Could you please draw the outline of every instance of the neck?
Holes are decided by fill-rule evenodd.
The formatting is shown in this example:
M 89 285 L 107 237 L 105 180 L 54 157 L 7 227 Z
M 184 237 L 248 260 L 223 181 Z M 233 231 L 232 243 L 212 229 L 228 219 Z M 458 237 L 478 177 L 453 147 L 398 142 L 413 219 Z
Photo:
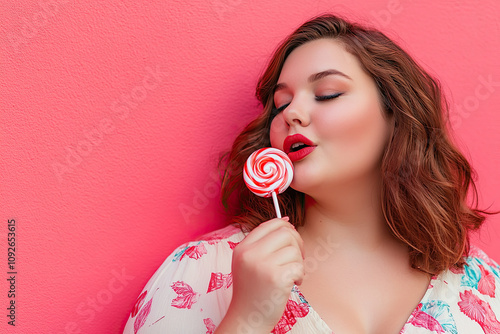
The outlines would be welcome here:
M 329 241 L 339 250 L 352 251 L 371 251 L 390 242 L 394 245 L 395 238 L 386 223 L 381 210 L 380 197 L 381 184 L 379 178 L 374 181 L 356 185 L 352 183 L 342 189 L 338 187 L 333 191 L 329 191 L 327 196 L 313 196 L 306 195 L 306 211 L 304 225 L 297 230 L 305 240 L 317 240 L 328 237 Z

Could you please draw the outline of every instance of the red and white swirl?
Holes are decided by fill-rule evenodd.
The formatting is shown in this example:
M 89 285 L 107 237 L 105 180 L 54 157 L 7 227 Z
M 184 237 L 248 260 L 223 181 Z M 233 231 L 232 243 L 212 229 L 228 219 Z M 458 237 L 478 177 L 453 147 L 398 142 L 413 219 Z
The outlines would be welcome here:
M 293 166 L 291 161 L 287 155 L 281 150 L 274 148 L 262 148 L 252 153 L 247 160 L 245 164 L 243 174 L 244 180 L 248 188 L 255 194 L 262 197 L 271 197 L 273 192 L 280 193 L 284 192 L 290 184 L 293 178 Z

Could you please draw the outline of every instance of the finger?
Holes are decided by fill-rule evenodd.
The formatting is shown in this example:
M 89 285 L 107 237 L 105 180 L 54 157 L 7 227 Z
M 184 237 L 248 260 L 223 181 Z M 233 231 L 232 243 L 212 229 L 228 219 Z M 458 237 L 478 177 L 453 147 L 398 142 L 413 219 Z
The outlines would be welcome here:
M 295 246 L 289 246 L 282 248 L 272 254 L 269 260 L 278 266 L 284 266 L 291 263 L 303 263 L 303 258 L 302 260 L 300 249 Z
M 292 224 L 292 228 L 293 228 L 291 232 L 292 234 L 295 238 L 301 251 L 302 257 L 304 260 L 305 258 L 304 242 L 301 236 Z
M 262 223 L 251 231 L 245 238 L 241 243 L 249 244 L 253 243 L 272 232 L 284 226 L 293 229 L 290 223 L 283 219 L 277 218 L 270 220 Z
M 303 281 L 303 277 L 299 279 L 294 281 L 294 284 L 298 286 L 299 286 L 301 285 Z
M 252 248 L 253 247 L 261 254 L 267 256 L 270 254 L 274 253 L 280 249 L 290 246 L 295 247 L 302 255 L 302 250 L 300 246 L 301 240 L 297 240 L 296 235 L 292 229 L 287 227 L 280 227 L 280 228 L 268 234 L 252 244 Z
M 254 243 L 277 230 L 285 226 L 292 234 L 297 241 L 298 246 L 301 250 L 303 260 L 305 257 L 304 244 L 303 240 L 300 235 L 292 224 L 288 222 L 283 219 L 276 218 L 265 222 L 261 224 L 251 231 L 242 242 L 243 245 L 249 245 Z
M 302 263 L 292 262 L 282 267 L 282 272 L 281 277 L 283 281 L 285 284 L 289 284 L 293 283 L 297 285 L 303 284 L 302 283 L 303 279 L 305 275 L 304 266 Z

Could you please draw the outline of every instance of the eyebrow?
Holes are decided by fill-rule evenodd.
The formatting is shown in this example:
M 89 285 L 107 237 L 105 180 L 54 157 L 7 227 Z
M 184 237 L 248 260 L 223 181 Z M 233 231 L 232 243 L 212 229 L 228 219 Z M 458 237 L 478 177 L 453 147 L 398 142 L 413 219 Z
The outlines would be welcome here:
M 336 75 L 344 77 L 350 80 L 352 80 L 352 78 L 340 71 L 333 69 L 330 69 L 323 71 L 313 74 L 308 78 L 308 83 L 312 83 L 330 75 Z M 288 86 L 284 83 L 279 83 L 275 85 L 273 92 L 274 92 L 278 91 L 287 87 Z

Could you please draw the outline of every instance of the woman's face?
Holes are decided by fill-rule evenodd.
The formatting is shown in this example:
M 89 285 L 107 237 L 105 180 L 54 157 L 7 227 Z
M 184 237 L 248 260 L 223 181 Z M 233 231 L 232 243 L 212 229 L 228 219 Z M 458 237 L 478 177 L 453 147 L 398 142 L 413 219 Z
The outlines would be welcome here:
M 392 121 L 384 119 L 380 98 L 375 82 L 362 68 L 356 57 L 346 51 L 340 42 L 334 39 L 326 38 L 308 42 L 295 49 L 288 57 L 283 66 L 274 95 L 274 103 L 278 111 L 271 124 L 270 133 L 271 145 L 286 152 L 294 163 L 294 178 L 290 187 L 313 196 L 334 187 L 360 181 L 366 178 L 380 177 L 379 168 L 382 155 L 392 132 Z M 305 141 L 308 146 L 296 146 Z

